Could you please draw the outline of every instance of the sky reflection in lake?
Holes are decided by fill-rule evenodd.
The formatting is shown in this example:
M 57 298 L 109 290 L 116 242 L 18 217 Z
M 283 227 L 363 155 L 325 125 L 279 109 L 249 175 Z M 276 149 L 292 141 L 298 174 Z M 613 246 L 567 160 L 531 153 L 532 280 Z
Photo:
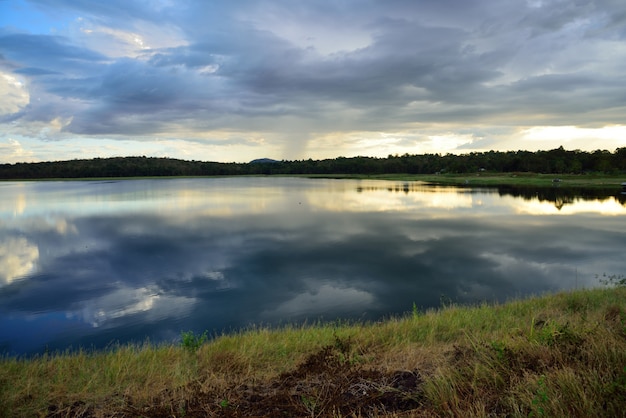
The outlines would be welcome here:
M 114 341 L 174 341 L 183 330 L 222 332 L 254 324 L 275 324 L 307 320 L 347 318 L 373 320 L 410 310 L 413 303 L 423 309 L 439 306 L 442 300 L 466 303 L 498 300 L 568 288 L 598 285 L 596 275 L 626 273 L 625 205 L 622 196 L 550 201 L 487 190 L 434 187 L 419 183 L 285 178 L 228 178 L 220 179 L 183 179 L 65 182 L 0 183 L 0 351 L 13 354 L 32 353 L 80 346 L 102 348 Z

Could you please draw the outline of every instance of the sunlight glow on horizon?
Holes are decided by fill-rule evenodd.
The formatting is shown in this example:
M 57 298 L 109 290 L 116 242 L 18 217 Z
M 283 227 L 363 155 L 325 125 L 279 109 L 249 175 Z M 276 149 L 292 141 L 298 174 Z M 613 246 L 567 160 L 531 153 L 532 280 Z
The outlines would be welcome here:
M 524 130 L 521 135 L 523 139 L 533 141 L 559 141 L 565 144 L 577 141 L 608 141 L 617 140 L 619 144 L 626 146 L 626 125 L 611 125 L 598 128 L 589 128 L 573 126 L 538 126 Z M 589 148 L 584 150 L 591 151 Z M 620 137 L 623 140 L 619 141 Z

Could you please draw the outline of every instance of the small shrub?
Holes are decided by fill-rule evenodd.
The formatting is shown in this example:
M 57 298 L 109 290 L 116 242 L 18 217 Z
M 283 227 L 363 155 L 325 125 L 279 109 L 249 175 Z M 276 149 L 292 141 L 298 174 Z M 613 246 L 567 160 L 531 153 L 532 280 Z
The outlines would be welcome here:
M 584 339 L 569 325 L 569 323 L 562 324 L 552 321 L 543 322 L 538 330 L 535 325 L 531 331 L 530 341 L 534 340 L 543 345 L 553 347 L 558 346 L 571 345 L 575 346 L 581 344 Z
M 187 332 L 181 332 L 181 344 L 183 347 L 191 352 L 197 351 L 201 345 L 208 341 L 207 331 L 200 335 L 196 335 L 192 330 Z
M 503 361 L 506 357 L 506 345 L 504 342 L 500 341 L 492 341 L 490 345 L 491 347 L 494 351 L 498 360 Z

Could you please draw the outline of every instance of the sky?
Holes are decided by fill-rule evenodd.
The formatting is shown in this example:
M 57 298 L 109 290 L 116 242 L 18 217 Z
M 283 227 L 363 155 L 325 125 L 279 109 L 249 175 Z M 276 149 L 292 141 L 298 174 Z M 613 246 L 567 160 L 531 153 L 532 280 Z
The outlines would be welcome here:
M 0 0 L 0 163 L 45 161 L 118 156 L 149 156 L 225 162 L 246 162 L 256 158 L 297 159 L 414 154 L 553 149 L 610 150 L 626 146 L 626 2 L 622 0 L 155 0 Z

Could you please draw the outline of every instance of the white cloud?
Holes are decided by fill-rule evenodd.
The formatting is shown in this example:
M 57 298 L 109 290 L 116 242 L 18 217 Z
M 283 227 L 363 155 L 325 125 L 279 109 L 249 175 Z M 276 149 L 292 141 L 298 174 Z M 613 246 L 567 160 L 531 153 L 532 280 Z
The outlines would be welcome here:
M 29 161 L 33 154 L 32 152 L 23 148 L 20 142 L 11 138 L 9 138 L 4 141 L 0 142 L 0 155 L 2 155 L 2 163 L 11 163 Z
M 90 19 L 80 18 L 75 21 L 78 32 L 82 35 L 81 40 L 82 45 L 112 58 L 130 57 L 135 58 L 149 57 L 153 50 L 178 47 L 188 44 L 178 29 L 171 25 L 158 25 L 146 22 L 136 22 L 133 30 L 128 30 L 105 26 L 94 22 Z
M 17 76 L 4 72 L 0 72 L 0 96 L 3 100 L 0 100 L 0 117 L 16 113 L 23 109 L 30 101 L 30 97 L 24 82 Z

